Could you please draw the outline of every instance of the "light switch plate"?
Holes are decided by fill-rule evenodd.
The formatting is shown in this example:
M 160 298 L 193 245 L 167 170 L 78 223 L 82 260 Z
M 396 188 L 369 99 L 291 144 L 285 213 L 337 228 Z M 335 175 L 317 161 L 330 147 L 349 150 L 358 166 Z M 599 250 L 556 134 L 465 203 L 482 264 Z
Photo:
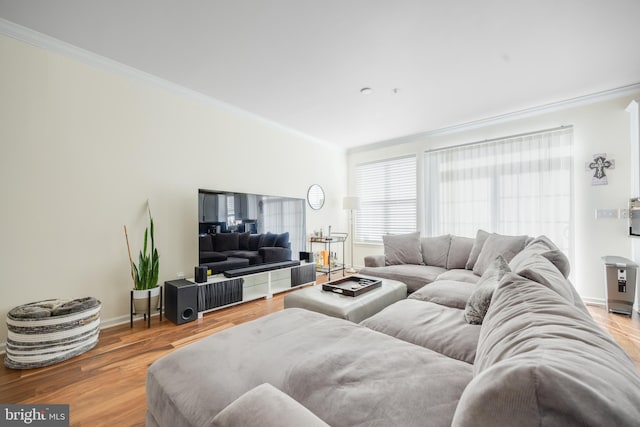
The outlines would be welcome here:
M 618 218 L 618 209 L 596 209 L 596 219 L 614 219 Z

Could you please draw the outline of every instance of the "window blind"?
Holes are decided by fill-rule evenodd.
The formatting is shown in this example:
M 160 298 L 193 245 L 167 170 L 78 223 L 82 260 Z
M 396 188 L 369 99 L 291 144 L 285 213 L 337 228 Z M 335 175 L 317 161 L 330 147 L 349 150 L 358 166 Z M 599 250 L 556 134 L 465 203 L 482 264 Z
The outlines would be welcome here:
M 355 170 L 355 192 L 361 202 L 360 209 L 354 212 L 355 216 L 354 223 L 355 241 L 362 243 L 377 243 L 382 242 L 382 236 L 386 234 L 397 234 L 417 231 L 417 212 L 416 155 L 356 165 Z

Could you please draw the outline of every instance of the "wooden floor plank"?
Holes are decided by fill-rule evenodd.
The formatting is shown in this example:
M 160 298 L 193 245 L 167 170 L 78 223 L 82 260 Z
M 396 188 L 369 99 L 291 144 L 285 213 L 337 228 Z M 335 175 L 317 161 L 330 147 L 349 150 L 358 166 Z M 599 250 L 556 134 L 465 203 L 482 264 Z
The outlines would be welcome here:
M 258 300 L 205 314 L 202 319 L 177 326 L 165 319 L 160 322 L 154 318 L 150 329 L 142 319 L 135 321 L 132 330 L 128 324 L 113 327 L 101 331 L 98 345 L 91 351 L 67 361 L 49 367 L 27 370 L 13 370 L 0 366 L 0 402 L 7 403 L 40 404 L 70 403 L 71 426 L 143 426 L 146 412 L 145 384 L 147 367 L 154 361 L 176 349 L 225 329 L 283 309 L 284 293 L 269 299 Z M 622 346 L 640 369 L 640 316 L 635 311 L 632 317 L 609 313 L 602 307 L 588 306 L 589 311 L 597 322 Z

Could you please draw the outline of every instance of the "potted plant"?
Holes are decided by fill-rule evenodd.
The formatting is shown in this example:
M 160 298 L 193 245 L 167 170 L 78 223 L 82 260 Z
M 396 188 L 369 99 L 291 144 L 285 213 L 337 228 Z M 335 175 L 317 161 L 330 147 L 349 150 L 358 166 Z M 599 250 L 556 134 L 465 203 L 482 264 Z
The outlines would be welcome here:
M 134 310 L 134 314 L 149 314 L 148 311 L 149 304 L 148 300 L 149 296 L 149 291 L 151 291 L 151 308 L 157 309 L 159 301 L 160 288 L 158 287 L 159 265 L 159 257 L 154 238 L 154 225 L 150 210 L 148 209 L 149 214 L 150 226 L 146 228 L 145 227 L 143 249 L 139 252 L 138 265 L 133 262 L 131 252 L 126 225 L 124 227 L 125 235 L 130 263 L 131 274 L 134 284 L 133 294 Z M 150 248 L 148 248 L 148 237 L 150 237 Z

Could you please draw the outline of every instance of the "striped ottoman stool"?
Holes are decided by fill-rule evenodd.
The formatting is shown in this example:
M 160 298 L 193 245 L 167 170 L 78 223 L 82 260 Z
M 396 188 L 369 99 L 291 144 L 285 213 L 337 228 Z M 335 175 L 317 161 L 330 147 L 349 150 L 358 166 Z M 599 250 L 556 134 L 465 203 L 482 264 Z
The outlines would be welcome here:
M 66 360 L 89 350 L 97 344 L 99 332 L 101 302 L 94 298 L 88 297 L 74 300 L 48 300 L 22 305 L 11 310 L 7 316 L 8 335 L 5 360 L 5 366 L 14 369 L 26 369 L 42 367 Z

